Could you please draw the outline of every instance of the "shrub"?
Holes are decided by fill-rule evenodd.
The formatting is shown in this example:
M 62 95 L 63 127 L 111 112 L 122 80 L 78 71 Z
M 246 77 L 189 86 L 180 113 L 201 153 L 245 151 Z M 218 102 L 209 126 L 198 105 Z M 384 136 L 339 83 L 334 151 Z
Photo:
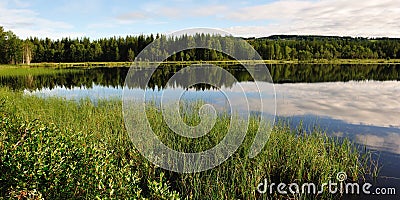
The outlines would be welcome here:
M 85 143 L 85 135 L 80 132 L 74 133 L 68 130 L 61 131 L 53 124 L 46 124 L 37 120 L 25 121 L 11 113 L 0 112 L 0 168 L 1 172 L 0 179 L 0 196 L 7 197 L 30 198 L 37 199 L 44 198 L 48 199 L 83 198 L 144 198 L 140 184 L 140 179 L 137 167 L 133 160 L 128 159 L 115 153 L 113 149 L 108 148 L 104 145 L 91 143 Z M 165 198 L 165 199 L 178 198 L 179 194 L 175 192 L 171 192 L 162 175 L 159 181 L 149 180 L 149 186 L 145 186 L 151 189 L 150 197 Z

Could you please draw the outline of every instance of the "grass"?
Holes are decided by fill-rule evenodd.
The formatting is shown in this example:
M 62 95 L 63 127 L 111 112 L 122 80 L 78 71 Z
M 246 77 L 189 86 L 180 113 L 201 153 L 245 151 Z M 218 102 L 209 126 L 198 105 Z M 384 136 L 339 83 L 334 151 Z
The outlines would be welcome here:
M 22 67 L 10 66 L 8 67 L 0 67 L 0 76 L 28 76 L 47 75 L 54 75 L 56 74 L 70 72 L 78 70 L 79 69 L 72 69 L 64 70 L 66 69 L 61 70 L 54 68 L 45 68 L 41 67 L 33 68 Z
M 245 60 L 240 62 L 254 64 L 260 63 L 271 64 L 295 64 L 299 63 L 308 64 L 400 64 L 400 59 L 334 59 L 330 60 L 326 59 L 314 59 L 312 60 L 307 60 L 303 61 L 295 60 L 268 60 L 258 61 L 251 60 L 247 61 Z M 0 68 L 12 68 L 16 67 L 21 68 L 42 67 L 55 68 L 82 68 L 105 67 L 122 67 L 131 66 L 133 62 L 78 62 L 74 63 L 31 63 L 30 65 L 24 64 L 13 65 L 9 64 L 0 64 Z M 172 64 L 185 65 L 206 63 L 227 65 L 230 64 L 241 64 L 235 60 L 227 60 L 225 61 L 167 61 L 162 64 Z
M 0 64 L 0 68 L 20 67 L 21 68 L 39 67 L 58 68 L 79 68 L 98 67 L 118 67 L 122 66 L 127 67 L 125 66 L 130 66 L 132 62 L 84 62 L 64 63 L 56 63 L 50 62 L 48 63 L 31 63 L 30 65 L 24 64 L 10 65 L 12 64 Z
M 135 149 L 124 127 L 121 100 L 102 100 L 94 104 L 90 100 L 70 101 L 58 98 L 43 99 L 2 88 L 0 92 L 1 103 L 0 114 L 0 166 L 2 173 L 0 177 L 0 196 L 6 197 L 42 197 L 51 199 L 58 198 L 110 198 L 119 199 L 123 198 L 176 199 L 242 199 L 269 198 L 285 199 L 289 198 L 306 199 L 338 197 L 326 193 L 308 196 L 269 194 L 262 195 L 257 193 L 256 186 L 265 179 L 270 183 L 312 182 L 320 184 L 330 180 L 335 181 L 337 173 L 343 171 L 347 173 L 349 182 L 361 180 L 370 172 L 368 153 L 361 154 L 352 143 L 345 139 L 341 141 L 329 137 L 317 130 L 307 133 L 300 129 L 294 130 L 282 123 L 275 126 L 263 151 L 253 159 L 248 158 L 247 153 L 258 126 L 256 118 L 251 118 L 247 135 L 241 147 L 225 162 L 212 170 L 191 174 L 181 174 L 160 169 L 149 162 Z M 208 135 L 195 141 L 180 137 L 175 137 L 163 120 L 160 110 L 155 106 L 150 106 L 147 110 L 148 119 L 154 130 L 158 130 L 159 137 L 172 148 L 187 152 L 207 148 L 219 142 L 226 132 L 229 122 L 228 115 L 222 115 L 217 118 L 216 124 Z M 189 124 L 196 124 L 200 121 L 197 115 L 188 114 L 184 120 Z

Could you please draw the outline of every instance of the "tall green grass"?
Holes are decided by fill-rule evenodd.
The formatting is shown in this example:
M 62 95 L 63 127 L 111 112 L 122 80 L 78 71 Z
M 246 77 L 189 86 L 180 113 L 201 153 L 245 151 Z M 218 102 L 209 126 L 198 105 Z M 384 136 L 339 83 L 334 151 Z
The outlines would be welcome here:
M 339 141 L 318 131 L 306 133 L 301 130 L 294 130 L 282 122 L 275 126 L 266 145 L 261 153 L 251 160 L 247 155 L 248 151 L 253 141 L 258 125 L 256 118 L 251 118 L 247 135 L 242 145 L 226 162 L 211 170 L 192 174 L 180 174 L 161 169 L 147 161 L 135 148 L 132 144 L 123 124 L 121 100 L 106 100 L 93 103 L 89 100 L 72 101 L 56 98 L 43 99 L 0 88 L 1 107 L 0 116 L 0 165 L 2 173 L 0 177 L 1 196 L 9 197 L 33 195 L 49 198 L 108 198 L 193 199 L 211 199 L 300 198 L 307 199 L 336 197 L 326 193 L 308 196 L 280 195 L 276 193 L 260 195 L 257 191 L 257 185 L 267 179 L 268 183 L 298 183 L 311 182 L 318 184 L 331 180 L 335 182 L 337 173 L 343 171 L 349 176 L 348 181 L 357 181 L 370 172 L 368 156 L 361 156 L 354 145 L 346 139 Z M 151 106 L 146 110 L 151 125 L 157 132 L 159 137 L 171 148 L 187 152 L 207 149 L 219 142 L 224 135 L 229 124 L 229 115 L 219 116 L 213 129 L 207 136 L 194 141 L 186 138 L 176 137 L 166 124 L 159 109 L 155 106 Z M 199 124 L 199 119 L 197 115 L 189 113 L 184 120 L 189 124 Z
M 3 76 L 26 76 L 45 75 L 54 75 L 64 73 L 74 72 L 75 71 L 76 72 L 80 69 L 64 69 L 62 70 L 54 68 L 35 67 L 29 68 L 23 67 L 25 68 L 15 67 L 0 67 L 0 77 Z

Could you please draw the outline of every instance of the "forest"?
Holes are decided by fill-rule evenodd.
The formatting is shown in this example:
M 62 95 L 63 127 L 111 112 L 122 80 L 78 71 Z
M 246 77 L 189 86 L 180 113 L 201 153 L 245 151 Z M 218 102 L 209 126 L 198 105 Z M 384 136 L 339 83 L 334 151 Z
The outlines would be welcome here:
M 92 40 L 88 37 L 78 38 L 65 38 L 54 40 L 47 38 L 42 38 L 32 37 L 25 39 L 21 39 L 11 31 L 5 31 L 3 27 L 0 27 L 0 64 L 24 64 L 48 62 L 62 63 L 67 62 L 104 62 L 133 61 L 138 54 L 149 44 L 155 40 L 160 39 L 159 45 L 173 41 L 188 43 L 201 41 L 210 42 L 217 46 L 228 48 L 228 42 L 221 42 L 216 38 L 206 34 L 186 35 L 173 38 L 168 38 L 163 35 L 157 34 L 104 38 Z M 396 38 L 373 38 L 326 36 L 307 36 L 285 35 L 275 35 L 262 38 L 244 38 L 261 56 L 265 60 L 297 60 L 302 61 L 306 60 L 323 59 L 329 60 L 338 59 L 400 59 L 400 39 Z M 230 57 L 220 52 L 207 49 L 195 49 L 178 52 L 167 59 L 169 61 L 216 60 L 229 60 Z M 229 47 L 234 51 L 240 47 L 233 46 Z M 157 52 L 162 55 L 167 52 Z

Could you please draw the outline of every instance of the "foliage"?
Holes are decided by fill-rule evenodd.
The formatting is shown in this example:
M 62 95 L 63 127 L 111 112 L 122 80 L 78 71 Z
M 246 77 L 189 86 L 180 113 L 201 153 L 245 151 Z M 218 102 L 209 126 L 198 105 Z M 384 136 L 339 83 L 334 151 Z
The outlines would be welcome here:
M 233 46 L 240 45 L 228 40 L 224 41 L 217 37 L 212 37 L 208 34 L 185 35 L 177 37 L 169 38 L 157 34 L 155 38 L 152 34 L 147 36 L 143 35 L 136 36 L 114 37 L 91 40 L 86 37 L 73 39 L 69 38 L 64 38 L 60 40 L 52 40 L 48 38 L 40 39 L 35 37 L 22 41 L 10 31 L 5 32 L 0 26 L 0 62 L 5 64 L 27 62 L 31 60 L 36 63 L 47 62 L 101 62 L 132 61 L 145 47 L 156 39 L 160 39 L 155 43 L 156 47 L 169 46 L 174 42 L 177 44 L 183 43 L 188 44 L 202 44 L 206 42 L 208 46 L 219 47 L 227 50 L 233 55 L 238 49 L 243 50 L 244 46 Z M 264 38 L 245 38 L 261 56 L 264 60 L 294 60 L 305 61 L 315 59 L 324 59 L 328 60 L 337 59 L 400 59 L 400 39 L 380 38 L 369 39 L 365 38 L 337 37 L 311 36 L 294 36 L 283 35 L 279 36 L 272 36 Z M 171 61 L 216 60 L 230 60 L 230 57 L 220 52 L 214 50 L 200 49 L 192 49 L 175 53 L 166 60 Z M 154 48 L 150 54 L 166 56 L 166 52 L 158 48 Z M 249 55 L 250 60 L 253 55 Z
M 190 199 L 248 199 L 263 198 L 256 191 L 256 187 L 265 178 L 270 182 L 296 182 L 300 184 L 304 182 L 313 182 L 318 183 L 329 180 L 334 180 L 337 172 L 345 171 L 351 181 L 358 180 L 368 173 L 368 157 L 362 157 L 353 144 L 347 140 L 340 142 L 325 135 L 317 130 L 307 134 L 301 130 L 292 130 L 284 124 L 278 124 L 274 129 L 263 151 L 254 159 L 247 158 L 247 153 L 258 126 L 256 119 L 252 118 L 250 122 L 248 136 L 235 154 L 221 165 L 211 170 L 194 174 L 182 174 L 165 171 L 150 163 L 134 148 L 124 127 L 120 101 L 114 100 L 100 101 L 95 104 L 88 100 L 84 100 L 77 102 L 54 98 L 43 99 L 0 88 L 2 100 L 0 129 L 1 135 L 0 141 L 1 177 L 1 196 L 20 195 L 34 195 L 46 198 L 129 198 L 176 199 L 180 196 Z M 173 148 L 190 152 L 194 144 L 202 149 L 218 142 L 229 126 L 229 116 L 219 116 L 211 134 L 197 141 L 189 141 L 175 137 L 165 123 L 157 107 L 150 106 L 147 111 L 148 117 L 152 126 L 160 131 L 161 139 Z M 196 124 L 199 116 L 188 114 L 185 119 L 190 124 Z M 328 198 L 329 194 L 324 193 L 316 198 Z M 276 194 L 271 194 L 275 198 L 289 198 Z
M 11 104 L 8 96 L 2 98 L 0 125 L 0 168 L 1 172 L 0 179 L 0 196 L 7 197 L 59 199 L 76 198 L 96 198 L 100 199 L 109 198 L 113 199 L 130 198 L 140 199 L 146 197 L 142 193 L 141 177 L 138 166 L 134 159 L 129 159 L 133 152 L 129 152 L 125 155 L 112 147 L 101 142 L 97 143 L 91 142 L 93 135 L 88 132 L 79 132 L 66 128 L 60 129 L 53 123 L 45 123 L 36 119 L 24 119 L 16 113 L 11 111 L 17 109 Z M 154 198 L 153 193 L 159 198 L 172 199 L 177 199 L 180 194 L 170 190 L 166 182 L 160 175 L 161 179 L 148 179 L 150 192 L 147 197 Z
M 0 26 L 0 63 L 10 63 L 15 64 L 21 60 L 22 56 L 21 45 L 21 41 L 13 32 L 9 31 L 5 32 L 3 28 L 3 27 Z

